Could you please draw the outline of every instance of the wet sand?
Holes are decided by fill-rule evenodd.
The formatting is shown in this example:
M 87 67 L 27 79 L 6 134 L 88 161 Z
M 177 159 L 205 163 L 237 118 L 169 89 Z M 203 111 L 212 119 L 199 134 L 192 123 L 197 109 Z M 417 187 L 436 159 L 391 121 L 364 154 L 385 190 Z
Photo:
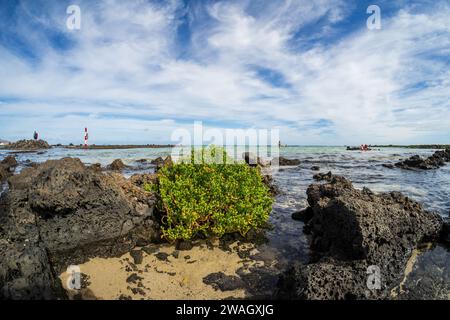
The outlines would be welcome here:
M 408 279 L 409 275 L 413 272 L 414 267 L 418 260 L 421 254 L 428 250 L 432 248 L 432 243 L 426 243 L 420 248 L 414 249 L 412 252 L 411 256 L 407 262 L 404 272 L 402 282 L 401 280 L 400 284 L 391 290 L 391 297 L 393 298 L 397 298 L 400 294 L 404 293 L 404 288 L 405 284 Z
M 86 275 L 86 287 L 80 290 L 71 290 L 67 288 L 68 273 L 66 272 L 60 275 L 63 285 L 67 291 L 70 298 L 95 299 L 117 299 L 121 298 L 142 299 L 193 299 L 197 300 L 209 299 L 244 298 L 248 295 L 244 288 L 226 291 L 215 290 L 212 286 L 204 283 L 203 278 L 212 273 L 221 272 L 227 275 L 236 276 L 236 271 L 240 268 L 247 268 L 257 266 L 264 263 L 258 261 L 239 258 L 238 250 L 256 251 L 252 244 L 230 244 L 231 252 L 220 248 L 217 241 L 212 246 L 198 245 L 187 251 L 178 251 L 178 258 L 174 245 L 161 245 L 152 247 L 157 251 L 150 254 L 143 252 L 143 262 L 135 266 L 129 253 L 117 258 L 94 258 L 79 266 L 81 273 Z M 133 273 L 141 278 L 132 282 L 127 280 Z M 156 256 L 159 252 L 163 255 L 159 255 L 160 259 Z M 164 254 L 168 255 L 164 260 Z

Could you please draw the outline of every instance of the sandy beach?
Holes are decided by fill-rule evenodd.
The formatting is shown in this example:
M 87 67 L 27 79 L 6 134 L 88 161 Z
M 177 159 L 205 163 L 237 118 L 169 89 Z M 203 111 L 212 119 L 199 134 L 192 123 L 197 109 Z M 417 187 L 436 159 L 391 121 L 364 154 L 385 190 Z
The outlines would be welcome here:
M 210 274 L 220 272 L 230 276 L 237 276 L 236 271 L 241 268 L 246 269 L 264 263 L 260 261 L 242 259 L 238 254 L 238 250 L 251 250 L 253 246 L 249 244 L 240 245 L 236 243 L 230 246 L 231 251 L 226 251 L 219 247 L 218 240 L 211 246 L 200 244 L 187 251 L 177 251 L 173 245 L 153 246 L 154 253 L 143 253 L 143 261 L 139 264 L 133 263 L 133 258 L 128 253 L 118 258 L 94 258 L 79 266 L 81 272 L 85 278 L 83 290 L 71 290 L 66 286 L 69 275 L 66 271 L 59 276 L 70 298 L 95 299 L 131 299 L 135 300 L 146 299 L 164 299 L 168 300 L 179 299 L 195 300 L 206 299 L 224 299 L 228 298 L 237 299 L 246 298 L 246 292 L 244 288 L 240 289 L 222 291 L 204 283 L 202 279 Z

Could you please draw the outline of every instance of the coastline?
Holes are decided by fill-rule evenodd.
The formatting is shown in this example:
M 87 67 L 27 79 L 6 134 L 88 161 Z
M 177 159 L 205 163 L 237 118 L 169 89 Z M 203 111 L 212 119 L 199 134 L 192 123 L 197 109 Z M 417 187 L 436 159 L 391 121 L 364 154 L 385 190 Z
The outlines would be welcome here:
M 64 286 L 68 276 L 63 274 L 67 263 L 77 264 L 87 280 L 82 290 L 66 291 L 69 299 L 215 299 L 280 298 L 276 295 L 278 278 L 282 273 L 286 277 L 293 277 L 290 282 L 302 287 L 312 284 L 307 280 L 328 265 L 320 263 L 315 263 L 313 257 L 318 248 L 334 242 L 321 228 L 335 234 L 334 225 L 317 218 L 323 226 L 316 230 L 310 228 L 309 220 L 297 221 L 290 217 L 293 207 L 288 200 L 281 204 L 285 192 L 293 188 L 290 172 L 296 176 L 295 181 L 304 179 L 304 175 L 313 176 L 312 165 L 321 165 L 318 169 L 321 182 L 302 182 L 309 186 L 307 192 L 309 204 L 313 203 L 314 197 L 310 199 L 309 188 L 334 188 L 333 181 L 337 176 L 325 174 L 327 167 L 322 161 L 324 154 L 318 152 L 318 157 L 312 161 L 309 156 L 297 154 L 296 159 L 287 159 L 286 165 L 270 178 L 283 189 L 274 197 L 278 198 L 272 213 L 271 228 L 264 231 L 268 237 L 265 241 L 272 241 L 282 234 L 278 247 L 271 247 L 254 239 L 242 243 L 239 238 L 216 241 L 212 244 L 207 241 L 196 241 L 186 250 L 180 249 L 175 245 L 150 239 L 151 244 L 142 245 L 141 235 L 156 231 L 155 217 L 151 212 L 155 206 L 155 202 L 148 203 L 149 195 L 142 190 L 142 182 L 155 176 L 151 173 L 134 172 L 134 178 L 127 178 L 125 174 L 139 169 L 140 163 L 128 162 L 133 165 L 113 169 L 109 166 L 99 166 L 81 163 L 79 159 L 65 160 L 60 156 L 65 154 L 63 149 L 57 149 L 55 154 L 60 158 L 48 161 L 48 155 L 39 155 L 44 163 L 39 161 L 23 173 L 11 173 L 12 186 L 8 192 L 15 201 L 11 209 L 26 208 L 21 214 L 28 212 L 39 221 L 30 227 L 44 228 L 49 237 L 54 262 L 48 267 L 58 266 L 56 273 Z M 367 187 L 350 188 L 344 178 L 342 186 L 337 186 L 334 192 L 323 192 L 321 203 L 333 194 L 343 194 L 349 203 L 342 208 L 333 208 L 334 214 L 363 207 L 387 214 L 378 220 L 361 220 L 360 226 L 374 226 L 375 230 L 390 230 L 397 227 L 400 235 L 408 228 L 401 221 L 401 215 L 422 216 L 412 228 L 418 232 L 423 228 L 424 233 L 436 237 L 437 224 L 430 229 L 426 223 L 427 211 L 421 209 L 420 204 L 399 196 L 395 192 L 390 196 L 372 192 Z M 389 299 L 401 299 L 429 294 L 423 289 L 417 289 L 416 280 L 424 278 L 435 281 L 433 274 L 420 270 L 422 255 L 417 258 L 404 256 L 398 248 L 400 241 L 396 237 L 390 243 L 390 249 L 400 255 L 393 274 L 401 278 L 398 296 L 385 297 Z M 346 262 L 347 256 L 339 258 L 334 268 L 338 267 L 347 273 L 354 272 L 362 284 L 366 275 L 364 263 L 355 269 Z M 376 165 L 365 157 L 371 153 L 353 155 L 342 150 L 343 155 L 348 163 L 350 154 L 355 158 L 351 162 L 367 161 L 370 167 L 376 166 L 382 169 L 383 156 Z M 425 256 L 435 254 L 441 261 L 447 254 L 441 246 L 437 249 L 431 248 Z M 36 213 L 29 203 L 23 202 L 21 187 L 40 209 Z M 375 242 L 373 246 L 373 256 L 386 255 L 384 247 Z M 117 221 L 110 213 L 123 206 L 124 221 Z M 104 244 L 96 242 L 106 236 L 107 244 L 117 246 L 118 251 L 104 250 Z M 89 223 L 90 219 L 99 219 L 112 225 L 95 229 L 95 223 Z M 68 255 L 53 245 L 61 241 L 73 251 Z M 398 209 L 399 220 L 390 220 L 389 207 Z M 332 275 L 331 278 L 340 279 L 332 290 L 340 290 L 347 280 Z M 292 250 L 305 251 L 309 256 L 305 259 L 292 255 Z M 414 254 L 418 241 L 414 240 L 407 244 L 409 250 Z M 120 234 L 123 225 L 127 225 L 125 237 L 131 237 L 123 243 Z M 358 298 L 377 299 L 377 295 L 364 297 L 362 291 L 358 291 Z M 296 272 L 289 271 L 292 263 L 301 263 Z M 153 224 L 147 224 L 140 218 L 148 215 Z M 410 172 L 397 169 L 396 174 L 408 176 Z M 71 222 L 64 222 L 65 216 L 57 212 L 66 212 Z M 303 196 L 293 189 L 292 196 L 297 198 Z M 50 216 L 39 218 L 40 213 L 48 211 Z M 423 176 L 427 171 L 416 171 L 414 175 Z M 329 256 L 323 257 L 336 259 L 337 250 Z M 444 261 L 436 270 L 448 267 Z M 294 294 L 290 299 L 305 298 Z M 280 209 L 279 205 L 286 205 L 289 210 Z M 321 209 L 317 206 L 317 215 L 322 216 Z M 20 221 L 28 221 L 29 217 L 23 216 Z M 398 159 L 398 156 L 389 154 L 389 158 Z M 366 234 L 368 243 L 374 239 Z M 441 298 L 442 294 L 436 292 L 435 298 Z M 11 221 L 10 226 L 23 222 Z M 292 232 L 291 238 L 286 237 L 286 232 Z M 25 158 L 17 157 L 22 165 Z M 334 269 L 323 269 L 332 274 Z M 334 285 L 334 281 L 329 281 L 327 286 Z M 297 173 L 307 171 L 298 178 Z M 349 211 L 357 217 L 360 213 Z M 83 216 L 83 221 L 78 221 L 78 216 Z M 133 160 L 139 157 L 133 152 Z M 136 262 L 136 250 L 140 258 Z M 231 283 L 231 289 L 223 283 Z M 385 233 L 379 237 L 392 236 Z M 119 155 L 112 150 L 110 155 Z M 430 212 L 430 217 L 439 218 Z M 383 171 L 387 175 L 394 171 Z M 405 258 L 405 269 L 401 266 Z M 87 238 L 89 251 L 85 246 Z M 144 225 L 149 229 L 140 230 Z M 315 295 L 305 295 L 309 299 Z M 418 268 L 422 273 L 417 276 Z M 72 193 L 75 187 L 78 193 Z M 9 237 L 19 236 L 13 233 Z M 291 243 L 282 243 L 288 239 Z
M 97 150 L 122 149 L 144 149 L 148 148 L 152 149 L 165 148 L 172 148 L 176 145 L 166 144 L 161 145 L 157 144 L 148 144 L 146 145 L 90 145 L 86 147 L 82 145 L 73 146 L 67 145 L 52 145 L 52 147 L 59 147 L 69 149 L 80 149 Z

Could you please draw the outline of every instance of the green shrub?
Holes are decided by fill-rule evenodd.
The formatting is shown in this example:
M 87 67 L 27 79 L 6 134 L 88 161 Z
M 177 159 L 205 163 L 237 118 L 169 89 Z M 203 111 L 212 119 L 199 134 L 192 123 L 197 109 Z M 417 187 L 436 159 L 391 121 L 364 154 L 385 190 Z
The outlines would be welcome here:
M 214 147 L 201 150 L 201 164 L 195 164 L 190 161 L 196 153 L 191 152 L 191 157 L 171 166 L 163 167 L 159 172 L 159 179 L 158 190 L 161 197 L 161 205 L 166 214 L 163 219 L 162 233 L 165 238 L 169 240 L 183 239 L 187 240 L 199 233 L 209 236 L 221 236 L 227 233 L 238 232 L 244 236 L 251 228 L 259 228 L 266 223 L 271 210 L 272 200 L 270 196 L 268 187 L 264 184 L 258 168 L 254 168 L 242 163 L 235 163 L 229 159 L 221 148 Z M 211 157 L 216 159 L 223 156 L 224 164 L 210 162 Z

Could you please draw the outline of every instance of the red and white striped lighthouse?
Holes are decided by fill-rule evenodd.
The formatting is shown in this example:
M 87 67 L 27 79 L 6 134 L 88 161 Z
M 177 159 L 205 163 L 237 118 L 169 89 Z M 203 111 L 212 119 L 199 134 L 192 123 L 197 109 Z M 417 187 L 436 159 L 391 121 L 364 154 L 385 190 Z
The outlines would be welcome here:
M 84 147 L 87 148 L 88 146 L 88 131 L 87 127 L 85 127 L 84 140 Z

